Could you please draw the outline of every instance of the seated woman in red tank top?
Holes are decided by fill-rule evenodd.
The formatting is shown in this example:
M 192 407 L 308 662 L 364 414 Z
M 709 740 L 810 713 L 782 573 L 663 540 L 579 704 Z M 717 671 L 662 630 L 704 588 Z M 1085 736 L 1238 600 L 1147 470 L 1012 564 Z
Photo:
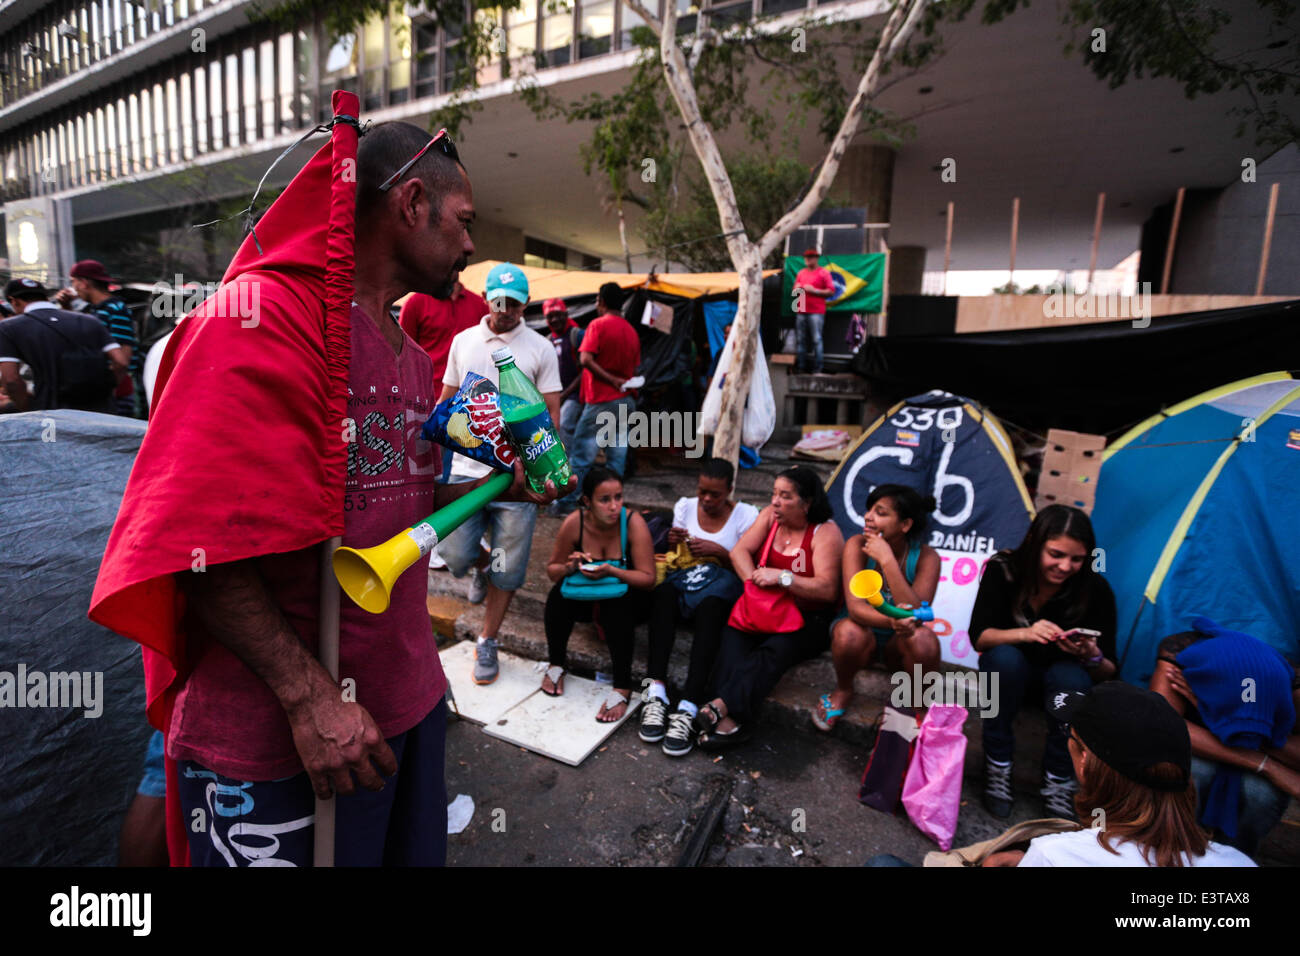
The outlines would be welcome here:
M 791 665 L 825 651 L 829 643 L 829 626 L 839 598 L 842 534 L 832 518 L 830 504 L 815 471 L 795 466 L 775 478 L 771 502 L 730 553 L 734 569 L 749 585 L 723 635 L 711 682 L 716 697 L 695 716 L 700 748 L 707 750 L 721 749 L 748 741 L 761 704 Z M 746 628 L 764 618 L 778 623 L 779 630 L 769 633 Z M 781 593 L 793 601 L 777 601 L 775 614 L 768 610 Z

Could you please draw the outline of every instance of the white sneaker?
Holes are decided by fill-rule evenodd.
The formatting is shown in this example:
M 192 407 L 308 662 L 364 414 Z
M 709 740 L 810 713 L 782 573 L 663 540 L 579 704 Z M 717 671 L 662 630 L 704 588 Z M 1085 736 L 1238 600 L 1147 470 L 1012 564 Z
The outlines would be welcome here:
M 471 604 L 479 604 L 484 601 L 487 593 L 488 577 L 482 570 L 476 567 L 471 572 L 467 594 L 467 598 Z

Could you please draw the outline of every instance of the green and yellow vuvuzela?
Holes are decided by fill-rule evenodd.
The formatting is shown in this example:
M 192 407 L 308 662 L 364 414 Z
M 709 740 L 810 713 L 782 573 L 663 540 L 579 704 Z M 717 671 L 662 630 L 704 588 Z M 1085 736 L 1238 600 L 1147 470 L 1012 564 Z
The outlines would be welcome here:
M 445 506 L 421 521 L 379 545 L 364 549 L 338 548 L 333 557 L 333 570 L 344 592 L 359 606 L 370 613 L 379 614 L 387 610 L 391 597 L 391 590 L 398 577 L 420 558 L 427 556 L 434 546 L 457 528 L 471 515 L 507 490 L 513 481 L 513 474 L 498 472 L 482 485 Z

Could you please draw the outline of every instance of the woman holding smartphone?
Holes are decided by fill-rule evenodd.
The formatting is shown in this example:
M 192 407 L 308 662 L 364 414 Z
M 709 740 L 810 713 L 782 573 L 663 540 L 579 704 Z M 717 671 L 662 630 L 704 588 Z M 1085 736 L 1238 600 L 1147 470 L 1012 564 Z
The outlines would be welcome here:
M 1043 761 L 1042 795 L 1050 815 L 1074 819 L 1073 797 L 1078 787 L 1067 746 L 1069 727 L 1052 715 L 1052 702 L 1060 693 L 1088 692 L 1095 683 L 1107 680 L 1117 674 L 1115 647 L 1116 613 L 1113 594 L 1107 583 L 1092 570 L 1095 538 L 1089 518 L 1079 509 L 1053 504 L 1039 513 L 1018 548 L 993 555 L 984 571 L 968 628 L 974 648 L 980 653 L 979 670 L 989 673 L 998 707 L 996 715 L 982 718 L 986 770 L 985 807 L 995 816 L 1006 819 L 1012 807 L 1013 722 L 1024 700 L 1033 692 L 1048 714 L 1048 732 Z
M 579 509 L 564 520 L 557 535 L 546 571 L 554 585 L 547 597 L 544 614 L 549 664 L 540 687 L 544 694 L 555 696 L 563 695 L 567 644 L 576 620 L 594 620 L 602 630 L 610 650 L 614 686 L 607 694 L 595 719 L 600 722 L 613 723 L 624 717 L 632 694 L 633 629 L 638 616 L 636 597 L 631 590 L 648 591 L 654 584 L 655 574 L 651 535 L 641 515 L 624 507 L 622 479 L 616 472 L 596 465 L 584 476 Z

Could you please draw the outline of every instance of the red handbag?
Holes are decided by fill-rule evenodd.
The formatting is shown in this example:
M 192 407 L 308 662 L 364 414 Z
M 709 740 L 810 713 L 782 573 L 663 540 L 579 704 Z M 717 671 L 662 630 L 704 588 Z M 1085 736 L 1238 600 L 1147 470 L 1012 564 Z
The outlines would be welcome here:
M 803 627 L 804 619 L 791 594 L 784 588 L 761 587 L 747 580 L 744 584 L 744 592 L 734 607 L 728 619 L 728 625 L 744 632 L 773 634 L 795 632 Z M 778 524 L 774 520 L 759 560 L 759 567 L 765 566 Z

